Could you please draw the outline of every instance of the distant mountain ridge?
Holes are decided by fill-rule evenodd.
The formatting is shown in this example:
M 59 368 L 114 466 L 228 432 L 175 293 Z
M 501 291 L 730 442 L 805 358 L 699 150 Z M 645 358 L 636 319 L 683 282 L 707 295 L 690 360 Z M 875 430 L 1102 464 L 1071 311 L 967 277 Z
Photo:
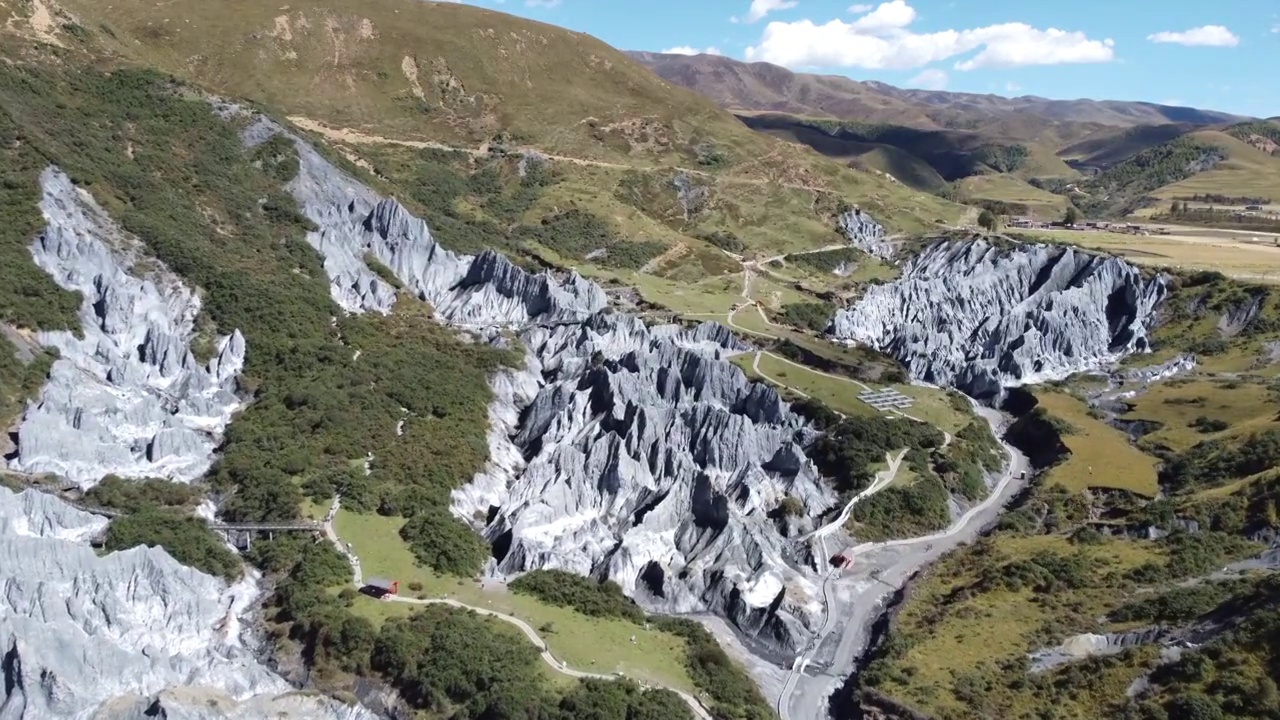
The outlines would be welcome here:
M 1244 121 L 1250 118 L 1223 112 L 1142 102 L 1100 100 L 1055 100 L 1031 96 L 1009 98 L 996 95 L 905 89 L 874 81 L 858 81 L 842 76 L 797 73 L 770 63 L 749 63 L 718 55 L 683 55 L 647 52 L 627 53 L 667 81 L 698 91 L 730 109 L 777 112 L 816 117 L 830 117 L 897 124 L 926 129 L 972 130 L 1013 139 L 1046 140 L 1046 132 L 1063 142 L 1078 141 L 1106 126 L 1121 127 L 1170 124 L 1211 125 Z

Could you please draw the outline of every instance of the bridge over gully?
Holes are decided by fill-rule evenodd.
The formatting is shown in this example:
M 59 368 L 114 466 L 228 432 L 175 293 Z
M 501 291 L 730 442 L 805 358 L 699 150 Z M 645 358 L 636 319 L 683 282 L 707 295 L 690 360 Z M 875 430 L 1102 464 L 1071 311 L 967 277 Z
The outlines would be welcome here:
M 243 551 L 250 550 L 253 537 L 264 535 L 271 540 L 276 532 L 297 532 L 310 533 L 320 538 L 324 533 L 324 523 L 309 520 L 254 523 L 231 523 L 199 515 L 195 515 L 206 522 L 211 529 L 222 534 L 227 541 Z M 64 502 L 82 511 L 110 519 L 122 516 L 123 512 L 114 509 L 82 503 L 83 493 L 75 482 L 46 475 L 31 475 L 0 469 L 0 476 L 15 480 L 22 486 L 55 496 Z M 93 543 L 100 546 L 105 540 L 105 530 Z

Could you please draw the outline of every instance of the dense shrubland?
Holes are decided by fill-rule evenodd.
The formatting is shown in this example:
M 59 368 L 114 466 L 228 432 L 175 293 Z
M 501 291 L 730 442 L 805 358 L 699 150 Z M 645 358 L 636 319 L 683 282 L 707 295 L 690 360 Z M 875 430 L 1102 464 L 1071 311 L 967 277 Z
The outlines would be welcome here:
M 559 182 L 559 176 L 547 161 L 497 154 L 478 163 L 463 153 L 425 148 L 406 158 L 405 153 L 373 151 L 376 172 L 397 182 L 407 193 L 403 200 L 430 220 L 434 237 L 451 250 L 474 254 L 490 247 L 520 256 L 534 244 L 545 247 L 570 260 L 589 260 L 603 266 L 622 269 L 637 269 L 664 250 L 663 244 L 622 238 L 610 222 L 582 208 L 571 207 L 535 218 L 528 217 L 545 189 Z

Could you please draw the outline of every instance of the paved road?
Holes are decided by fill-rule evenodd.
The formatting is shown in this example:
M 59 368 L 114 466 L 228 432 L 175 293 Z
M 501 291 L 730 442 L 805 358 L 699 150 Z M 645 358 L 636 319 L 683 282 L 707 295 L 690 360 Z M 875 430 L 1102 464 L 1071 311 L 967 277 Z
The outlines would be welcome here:
M 384 599 L 391 601 L 421 605 L 444 605 L 473 611 L 479 614 L 498 619 L 516 626 L 539 650 L 542 660 L 556 672 L 572 677 L 582 679 L 589 678 L 615 680 L 616 676 L 605 674 L 586 672 L 573 669 L 554 657 L 546 643 L 532 627 L 519 618 L 489 609 L 469 605 L 453 599 L 443 598 L 417 598 L 395 595 Z M 359 558 L 345 542 L 341 540 L 333 526 L 333 521 L 340 507 L 340 497 L 335 497 L 325 518 L 323 525 L 326 536 L 339 552 L 345 556 L 352 568 L 354 586 L 358 589 L 364 587 L 363 574 Z M 667 687 L 665 689 L 676 693 L 684 700 L 696 717 L 702 720 L 714 720 L 710 713 L 695 697 L 680 689 Z
M 856 557 L 854 569 L 828 575 L 823 587 L 828 609 L 826 620 L 818 634 L 798 659 L 777 700 L 781 720 L 826 720 L 828 716 L 828 699 L 854 670 L 856 661 L 867 649 L 870 628 L 886 608 L 886 600 L 918 570 L 952 549 L 970 541 L 997 519 L 1004 505 L 1024 483 L 1021 473 L 1029 468 L 1026 457 L 1006 445 L 1010 460 L 1004 473 L 986 500 L 968 511 L 947 530 L 923 537 L 877 543 L 864 543 L 853 548 Z M 999 436 L 1000 413 L 980 407 L 979 412 Z M 802 671 L 809 666 L 822 666 L 814 675 Z

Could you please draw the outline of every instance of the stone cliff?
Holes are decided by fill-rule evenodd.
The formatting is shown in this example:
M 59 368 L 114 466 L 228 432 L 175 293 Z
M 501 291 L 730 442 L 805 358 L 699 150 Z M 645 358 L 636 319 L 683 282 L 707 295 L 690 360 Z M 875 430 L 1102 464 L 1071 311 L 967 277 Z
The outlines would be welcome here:
M 1096 255 L 1065 246 L 1026 243 L 1007 250 L 982 239 L 940 242 L 907 263 L 899 280 L 870 288 L 855 306 L 838 312 L 831 328 L 835 340 L 864 344 L 896 357 L 905 364 L 913 378 L 959 389 L 979 399 L 1001 396 L 1004 388 L 1066 377 L 1075 372 L 1106 366 L 1125 356 L 1149 350 L 1148 335 L 1154 323 L 1154 310 L 1168 293 L 1164 276 L 1150 277 L 1121 259 Z
M 64 173 L 51 167 L 41 175 L 42 197 L 40 207 L 48 225 L 30 246 L 36 263 L 62 287 L 82 293 L 81 332 L 41 332 L 38 340 L 61 354 L 38 398 L 26 409 L 17 431 L 17 448 L 8 465 L 14 470 L 29 473 L 55 473 L 88 487 L 108 473 L 128 477 L 158 476 L 190 481 L 208 469 L 221 433 L 240 403 L 233 391 L 245 357 L 245 341 L 238 331 L 213 340 L 213 357 L 205 363 L 198 362 L 191 351 L 200 299 L 181 280 L 154 260 L 143 257 L 141 243 L 124 233 L 84 191 L 75 187 Z
M 0 486 L 0 675 L 4 692 L 0 700 L 0 719 L 31 720 L 104 717 L 141 720 L 148 717 L 373 720 L 370 713 L 321 697 L 290 695 L 291 686 L 257 662 L 242 640 L 239 617 L 258 595 L 251 579 L 229 587 L 225 582 L 180 565 L 161 549 L 140 547 L 100 557 L 87 543 L 107 521 L 75 509 L 53 497 L 30 490 L 17 495 Z
M 288 187 L 317 228 L 307 239 L 322 254 L 335 300 L 352 312 L 388 312 L 394 301 L 394 290 L 363 263 L 367 253 L 392 270 L 407 289 L 432 305 L 443 322 L 481 332 L 496 341 L 500 330 L 515 331 L 526 353 L 524 368 L 499 373 L 491 380 L 496 398 L 489 411 L 491 459 L 486 470 L 454 494 L 454 511 L 461 519 L 490 518 L 480 530 L 494 543 L 499 559 L 490 571 L 506 575 L 536 568 L 561 568 L 615 581 L 650 609 L 663 612 L 719 611 L 747 632 L 780 647 L 795 647 L 822 603 L 811 571 L 787 558 L 787 543 L 770 514 L 788 494 L 818 514 L 837 501 L 800 449 L 806 427 L 772 389 L 752 383 L 723 357 L 746 349 L 721 325 L 649 328 L 636 318 L 610 313 L 603 289 L 578 275 L 529 274 L 493 251 L 465 257 L 437 245 L 426 223 L 337 170 L 303 142 L 297 141 L 301 171 Z M 282 129 L 260 118 L 246 130 L 246 143 L 261 143 Z

